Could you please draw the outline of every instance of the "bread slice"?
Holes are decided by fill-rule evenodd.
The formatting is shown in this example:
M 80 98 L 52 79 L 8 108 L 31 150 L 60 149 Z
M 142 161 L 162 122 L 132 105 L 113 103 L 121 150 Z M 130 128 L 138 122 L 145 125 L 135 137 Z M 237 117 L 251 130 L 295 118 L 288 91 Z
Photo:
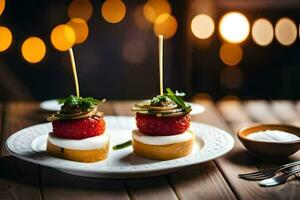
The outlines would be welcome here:
M 192 151 L 193 147 L 194 137 L 192 139 L 182 142 L 172 144 L 164 145 L 151 145 L 142 143 L 138 141 L 133 138 L 132 141 L 133 148 L 135 153 L 140 156 L 146 158 L 157 160 L 169 160 L 178 158 L 183 157 L 189 155 Z
M 109 150 L 109 142 L 102 147 L 102 148 L 90 150 L 78 150 L 62 148 L 58 146 L 55 145 L 48 140 L 47 143 L 47 152 L 51 155 L 61 158 L 74 161 L 89 163 L 103 160 L 107 158 Z

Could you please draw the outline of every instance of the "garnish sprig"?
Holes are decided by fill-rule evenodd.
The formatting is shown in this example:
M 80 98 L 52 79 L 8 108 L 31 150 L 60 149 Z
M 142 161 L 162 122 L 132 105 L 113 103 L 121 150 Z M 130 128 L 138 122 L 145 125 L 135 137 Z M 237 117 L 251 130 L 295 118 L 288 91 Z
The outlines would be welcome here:
M 151 105 L 157 105 L 161 102 L 167 102 L 172 100 L 167 96 L 163 94 L 164 95 L 159 95 L 155 97 L 154 96 L 151 100 Z
M 97 108 L 97 104 L 98 105 L 105 102 L 105 99 L 101 100 L 98 100 L 91 97 L 86 97 L 86 98 L 74 96 L 75 95 L 72 95 L 68 97 L 63 99 L 58 99 L 58 103 L 62 104 L 61 110 L 54 114 L 48 117 L 47 120 L 53 122 L 51 121 L 61 120 L 78 119 L 82 119 L 92 117 L 102 117 L 103 113 L 102 112 L 98 112 Z
M 62 106 L 67 106 L 72 108 L 76 107 L 80 109 L 80 111 L 85 112 L 86 112 L 93 109 L 99 104 L 103 103 L 107 100 L 105 99 L 99 100 L 92 97 L 79 97 L 72 95 L 70 95 L 70 96 L 64 99 L 59 99 L 59 102 L 64 105 Z
M 132 141 L 130 140 L 128 141 L 127 141 L 123 143 L 113 146 L 113 150 L 118 150 L 128 147 L 132 145 Z
M 177 90 L 175 93 L 169 88 L 166 89 L 167 93 L 165 95 L 167 96 L 173 101 L 180 107 L 184 109 L 187 113 L 191 111 L 192 110 L 190 105 L 186 104 L 182 98 L 181 97 L 186 95 L 183 93 L 179 93 Z

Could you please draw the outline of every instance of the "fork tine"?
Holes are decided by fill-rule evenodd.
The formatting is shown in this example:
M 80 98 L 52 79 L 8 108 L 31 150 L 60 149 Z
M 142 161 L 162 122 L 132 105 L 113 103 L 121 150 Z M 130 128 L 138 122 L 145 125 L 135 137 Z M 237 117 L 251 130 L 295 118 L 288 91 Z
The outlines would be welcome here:
M 272 174 L 262 174 L 264 175 L 254 176 L 239 176 L 240 178 L 251 179 L 260 179 L 266 177 L 271 177 L 274 175 Z
M 259 172 L 251 174 L 239 174 L 239 176 L 254 176 L 263 174 L 265 173 Z
M 267 174 L 271 174 L 275 172 L 276 171 L 267 171 L 263 172 L 259 172 L 254 174 L 239 174 L 239 176 L 257 176 Z
M 255 176 L 240 176 L 238 177 L 252 178 L 257 178 L 261 177 L 270 176 L 274 174 L 272 173 L 273 174 L 270 173 L 268 174 L 263 174 Z
M 300 161 L 296 161 L 296 162 L 289 163 L 278 167 L 265 169 L 264 170 L 260 170 L 255 172 L 242 174 L 239 174 L 238 177 L 249 180 L 259 180 L 267 178 L 271 178 L 272 177 L 277 173 L 280 171 L 287 169 L 285 168 L 290 168 L 296 166 L 300 164 Z
M 260 180 L 265 178 L 269 178 L 273 176 L 274 176 L 274 171 L 270 171 L 270 170 L 263 173 L 249 174 L 240 174 L 239 177 L 242 178 L 249 180 Z
M 271 178 L 273 177 L 271 176 L 265 176 L 267 177 L 255 178 L 241 177 L 239 178 L 244 179 L 250 181 L 257 181 L 266 179 Z
M 261 170 L 254 172 L 250 173 L 240 174 L 241 175 L 253 175 L 267 172 L 273 169 L 263 169 L 265 170 Z
M 238 178 L 240 178 L 251 181 L 257 181 L 269 178 L 272 178 L 274 176 L 272 175 L 267 175 L 269 176 L 254 177 L 256 178 L 250 177 L 244 177 L 242 176 Z
M 252 178 L 258 177 L 271 175 L 271 173 L 267 173 L 269 174 L 265 174 L 253 175 L 246 175 L 242 176 L 244 175 L 239 175 L 239 177 L 250 177 L 248 178 L 254 177 Z

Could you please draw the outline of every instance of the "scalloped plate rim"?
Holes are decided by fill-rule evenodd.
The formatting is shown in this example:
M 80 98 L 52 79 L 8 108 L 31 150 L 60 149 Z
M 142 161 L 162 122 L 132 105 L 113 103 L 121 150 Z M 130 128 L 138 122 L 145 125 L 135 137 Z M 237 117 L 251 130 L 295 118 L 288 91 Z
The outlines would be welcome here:
M 227 148 L 220 152 L 199 161 L 195 160 L 194 161 L 186 159 L 190 156 L 177 159 L 166 161 L 162 161 L 158 163 L 164 164 L 162 166 L 156 167 L 151 166 L 138 171 L 132 170 L 133 166 L 124 166 L 119 167 L 118 166 L 119 170 L 113 169 L 116 171 L 108 170 L 110 169 L 105 170 L 100 167 L 96 170 L 86 169 L 76 169 L 69 167 L 62 166 L 58 166 L 55 164 L 47 164 L 39 160 L 22 156 L 10 149 L 8 144 L 16 135 L 21 134 L 26 130 L 30 128 L 34 128 L 40 126 L 44 126 L 49 125 L 49 123 L 39 124 L 28 127 L 20 130 L 13 134 L 6 140 L 5 145 L 7 150 L 14 156 L 26 161 L 40 165 L 58 169 L 59 170 L 67 171 L 71 171 L 84 173 L 107 174 L 105 175 L 112 174 L 112 175 L 119 174 L 136 174 L 161 171 L 176 169 L 197 164 L 209 161 L 215 159 L 224 155 L 230 151 L 234 146 L 234 139 L 230 134 L 223 130 L 210 125 L 200 123 L 196 122 L 192 122 L 193 125 L 198 125 L 208 127 L 208 128 L 217 130 L 222 133 L 225 138 L 226 138 L 228 143 Z M 113 118 L 115 119 L 126 118 L 131 120 L 135 118 L 132 117 L 124 116 L 106 116 L 106 118 Z M 85 164 L 61 159 L 52 157 L 53 156 L 45 156 L 51 158 L 65 161 L 80 164 Z M 166 162 L 177 160 L 179 163 L 174 166 Z M 145 166 L 148 165 L 160 165 L 156 163 L 150 164 L 140 164 Z M 125 168 L 131 168 L 131 170 L 125 170 Z M 187 162 L 183 160 L 189 160 Z M 96 175 L 92 177 L 97 177 Z

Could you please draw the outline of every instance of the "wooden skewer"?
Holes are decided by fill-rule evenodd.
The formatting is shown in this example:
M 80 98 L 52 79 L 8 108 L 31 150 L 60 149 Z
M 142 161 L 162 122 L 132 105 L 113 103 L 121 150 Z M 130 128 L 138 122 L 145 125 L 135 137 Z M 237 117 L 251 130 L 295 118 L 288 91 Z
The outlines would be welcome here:
M 76 93 L 77 97 L 80 97 L 79 86 L 77 74 L 75 61 L 73 51 L 71 47 L 69 50 L 69 53 L 72 67 L 73 75 L 75 83 Z
M 163 95 L 163 35 L 159 35 L 159 70 L 160 86 L 160 95 Z

